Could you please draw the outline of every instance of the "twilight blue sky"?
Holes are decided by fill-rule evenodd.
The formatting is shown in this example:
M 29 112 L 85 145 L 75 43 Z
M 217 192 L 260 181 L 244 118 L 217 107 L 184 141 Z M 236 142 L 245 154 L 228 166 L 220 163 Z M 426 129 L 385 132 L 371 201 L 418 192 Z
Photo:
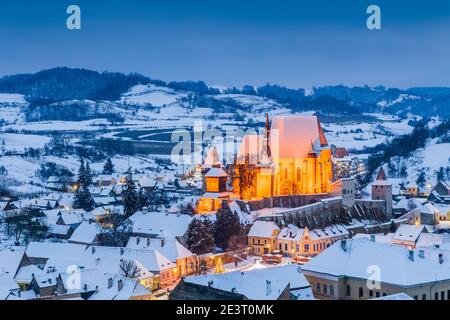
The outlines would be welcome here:
M 203 80 L 210 84 L 232 85 L 276 83 L 293 87 L 309 87 L 329 84 L 362 85 L 380 85 L 401 87 L 420 86 L 450 86 L 450 1 L 444 0 L 409 1 L 391 0 L 374 1 L 360 0 L 220 0 L 70 0 L 48 1 L 0 0 L 0 75 L 31 72 L 56 66 L 83 67 L 101 71 L 138 72 L 156 79 L 171 80 Z M 66 7 L 71 4 L 80 5 L 82 13 L 82 31 L 70 31 L 66 29 Z M 366 28 L 366 7 L 371 4 L 379 4 L 382 12 L 382 30 L 371 31 Z

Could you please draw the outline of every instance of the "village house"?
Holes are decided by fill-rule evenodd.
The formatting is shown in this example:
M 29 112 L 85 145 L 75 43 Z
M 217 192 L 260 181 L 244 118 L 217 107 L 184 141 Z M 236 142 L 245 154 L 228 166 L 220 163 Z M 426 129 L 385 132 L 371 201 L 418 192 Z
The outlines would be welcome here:
M 297 265 L 285 265 L 283 266 L 250 270 L 246 271 L 236 271 L 219 274 L 212 274 L 184 277 L 170 295 L 170 300 L 298 300 L 308 300 L 313 299 L 311 288 L 308 282 Z
M 177 240 L 176 239 L 170 240 L 166 240 L 163 238 L 160 239 L 156 238 L 152 238 L 130 237 L 128 242 L 126 248 L 131 249 L 158 250 L 164 257 L 168 258 L 171 262 L 175 263 L 178 269 L 178 276 L 184 276 L 192 274 L 196 272 L 197 256 L 190 251 Z
M 401 245 L 381 243 L 366 239 L 353 239 L 349 240 L 341 240 L 304 265 L 302 269 L 313 290 L 314 295 L 317 299 L 346 300 L 357 300 L 377 298 L 403 292 L 417 300 L 445 300 L 450 299 L 450 252 L 438 248 L 420 249 L 410 249 Z M 373 274 L 380 274 L 378 283 L 373 282 Z M 368 285 L 372 280 L 373 286 Z
M 65 243 L 47 242 L 32 242 L 28 244 L 25 254 L 31 264 L 42 267 L 46 264 L 47 260 L 51 258 L 58 258 L 60 259 L 70 257 L 81 257 L 85 250 L 86 246 L 82 245 Z
M 392 243 L 395 244 L 406 246 L 406 247 L 415 248 L 417 242 L 419 238 L 422 233 L 427 233 L 428 231 L 424 225 L 417 225 L 401 224 L 394 233 L 392 237 Z
M 349 233 L 345 227 L 345 226 L 337 224 L 338 225 L 332 225 L 319 229 L 309 230 L 307 227 L 303 228 L 299 228 L 294 225 L 285 226 L 278 235 L 277 240 L 278 249 L 284 254 L 294 257 L 297 256 L 315 256 L 339 240 L 349 238 Z
M 138 211 L 128 219 L 132 222 L 132 236 L 139 236 L 143 238 L 164 238 L 167 240 L 183 238 L 190 223 L 194 219 L 189 215 L 180 213 L 176 214 L 158 212 Z
M 277 249 L 277 237 L 281 230 L 273 221 L 256 220 L 252 226 L 247 236 L 248 244 L 251 249 L 252 254 L 257 255 L 261 255 L 268 254 Z
M 450 204 L 450 186 L 447 182 L 443 181 L 439 181 L 436 185 L 431 191 L 429 197 L 428 195 L 428 200 L 433 201 L 439 203 L 445 203 Z
M 101 264 L 106 267 L 109 265 L 114 270 L 118 270 L 121 261 L 132 261 L 138 270 L 140 283 L 152 291 L 169 286 L 176 282 L 180 277 L 177 266 L 176 264 L 172 262 L 158 251 L 153 249 L 136 249 L 100 246 L 93 246 L 87 249 L 85 254 L 89 257 L 94 258 L 97 264 Z

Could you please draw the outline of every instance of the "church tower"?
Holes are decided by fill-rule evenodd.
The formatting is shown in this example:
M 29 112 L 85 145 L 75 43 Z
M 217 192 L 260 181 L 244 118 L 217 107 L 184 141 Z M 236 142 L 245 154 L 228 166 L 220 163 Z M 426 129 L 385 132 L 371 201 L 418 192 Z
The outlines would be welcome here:
M 256 178 L 256 198 L 263 198 L 272 197 L 273 195 L 275 166 L 272 160 L 270 145 L 270 128 L 269 117 L 266 112 L 266 120 L 264 132 L 262 141 L 262 145 L 261 152 L 258 158 L 258 162 L 256 166 L 257 171 Z
M 199 200 L 197 207 L 197 211 L 200 213 L 209 213 L 214 212 L 220 209 L 224 200 L 229 199 L 231 193 L 227 189 L 228 174 L 223 170 L 223 166 L 219 159 L 215 146 L 213 146 L 210 151 L 206 160 L 202 167 L 203 177 L 203 184 L 204 194 Z
M 376 179 L 372 184 L 372 200 L 385 200 L 385 210 L 387 219 L 392 219 L 392 204 L 393 200 L 392 191 L 392 184 L 387 179 L 386 174 L 382 166 L 381 167 Z

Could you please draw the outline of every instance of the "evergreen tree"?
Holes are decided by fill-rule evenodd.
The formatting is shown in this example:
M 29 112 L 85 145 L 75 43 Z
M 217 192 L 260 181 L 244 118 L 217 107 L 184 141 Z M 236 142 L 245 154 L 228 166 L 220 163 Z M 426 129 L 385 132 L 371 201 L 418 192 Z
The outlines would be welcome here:
M 442 181 L 445 180 L 445 169 L 441 166 L 438 171 L 437 174 L 437 179 L 438 181 Z
M 129 170 L 128 175 L 126 179 L 126 183 L 124 187 L 123 188 L 122 194 L 122 198 L 124 209 L 125 216 L 128 217 L 135 213 L 136 212 L 140 209 L 140 200 L 139 195 L 136 189 L 136 186 L 134 182 L 132 177 L 131 170 Z
M 110 157 L 108 157 L 104 165 L 103 170 L 103 174 L 109 175 L 113 173 L 114 171 L 114 166 Z
M 94 201 L 88 187 L 83 185 L 82 186 L 78 188 L 75 194 L 74 200 L 73 204 L 74 208 L 81 208 L 85 210 L 86 211 L 90 211 L 94 209 L 95 205 Z
M 425 184 L 426 180 L 425 172 L 424 171 L 420 171 L 419 175 L 416 181 L 416 184 L 421 188 L 423 188 Z
M 85 183 L 85 166 L 83 158 L 80 158 L 80 166 L 78 170 L 77 182 L 80 187 L 84 185 Z
M 89 164 L 87 162 L 85 166 L 83 158 L 80 158 L 80 166 L 78 172 L 78 177 L 77 181 L 78 185 L 78 188 L 75 194 L 73 205 L 76 208 L 81 208 L 87 211 L 90 211 L 94 209 L 95 205 L 94 201 L 91 194 L 89 190 L 89 185 L 92 184 L 92 176 L 90 172 Z
M 85 172 L 84 177 L 84 185 L 87 187 L 92 185 L 93 183 L 93 177 L 92 173 L 90 169 L 90 166 L 88 162 L 86 162 Z
M 240 222 L 239 218 L 235 212 L 234 214 L 228 206 L 225 206 L 217 212 L 216 221 L 214 225 L 214 237 L 216 246 L 226 250 L 229 243 L 229 239 L 233 236 L 239 235 L 241 228 Z
M 138 192 L 139 206 L 139 210 L 142 210 L 142 208 L 147 206 L 149 204 L 149 200 L 146 194 L 142 188 L 140 188 Z
M 188 227 L 187 234 L 187 244 L 192 252 L 196 254 L 204 254 L 213 251 L 215 246 L 214 242 L 213 231 L 213 227 L 212 223 L 208 220 L 203 220 L 195 219 L 191 221 Z

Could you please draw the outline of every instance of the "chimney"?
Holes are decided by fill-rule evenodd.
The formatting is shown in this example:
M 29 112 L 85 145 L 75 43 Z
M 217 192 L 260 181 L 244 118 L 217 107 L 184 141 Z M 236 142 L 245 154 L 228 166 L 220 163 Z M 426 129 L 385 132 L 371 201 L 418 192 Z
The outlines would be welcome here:
M 440 252 L 438 256 L 439 258 L 439 264 L 442 264 L 443 262 L 443 254 L 441 253 Z
M 92 246 L 91 250 L 92 254 L 94 254 L 96 250 L 94 246 Z
M 424 250 L 422 249 L 420 250 L 419 251 L 419 257 L 423 259 L 425 257 Z
M 343 240 L 341 240 L 341 246 L 342 250 L 347 251 L 347 243 L 345 239 Z
M 371 242 L 375 242 L 376 236 L 375 238 L 375 234 L 371 234 L 370 237 Z
M 108 289 L 110 289 L 113 285 L 113 279 L 112 278 L 108 278 Z
M 99 288 L 97 284 L 95 287 L 95 291 L 98 295 L 99 291 Z
M 150 238 L 147 238 L 147 247 L 150 246 Z
M 123 287 L 123 281 L 124 280 L 120 279 L 118 281 L 118 291 L 120 291 Z
M 136 245 L 139 245 L 140 241 L 140 237 L 138 236 L 136 239 Z
M 267 296 L 270 295 L 271 291 L 271 281 L 267 280 L 266 281 L 266 294 Z
M 414 261 L 414 250 L 410 249 L 409 251 L 409 255 L 408 256 L 411 261 Z

